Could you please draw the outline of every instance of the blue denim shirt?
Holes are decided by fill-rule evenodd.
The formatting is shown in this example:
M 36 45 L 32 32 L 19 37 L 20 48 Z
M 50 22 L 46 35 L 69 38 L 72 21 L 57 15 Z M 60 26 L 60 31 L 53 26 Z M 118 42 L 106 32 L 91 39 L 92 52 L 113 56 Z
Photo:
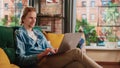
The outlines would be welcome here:
M 36 29 L 33 29 L 34 34 L 37 36 L 37 41 L 35 41 L 30 37 L 29 36 L 25 28 L 23 27 L 22 27 L 17 30 L 16 31 L 17 45 L 16 53 L 17 55 L 18 61 L 19 63 L 18 64 L 22 66 L 33 65 L 37 63 L 38 59 L 37 58 L 37 54 L 41 53 L 42 52 L 47 48 L 51 48 L 52 46 L 48 44 L 48 43 L 45 37 L 41 31 Z

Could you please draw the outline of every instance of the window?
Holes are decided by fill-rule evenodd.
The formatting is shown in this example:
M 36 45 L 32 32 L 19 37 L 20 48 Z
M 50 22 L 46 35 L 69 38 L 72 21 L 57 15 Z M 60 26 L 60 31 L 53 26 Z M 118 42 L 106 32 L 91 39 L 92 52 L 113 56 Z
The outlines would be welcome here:
M 16 16 L 19 17 L 20 17 L 20 15 L 22 11 L 23 6 L 22 1 L 19 1 L 15 3 L 16 9 Z
M 105 1 L 107 0 L 102 0 L 102 6 L 108 6 L 108 5 L 111 1 L 112 0 Z
M 107 1 L 102 1 L 102 6 L 107 6 L 108 5 Z
M 0 0 L 0 6 L 1 4 L 0 9 L 0 26 L 15 26 L 19 25 L 20 15 L 22 11 L 22 9 L 28 5 L 29 1 L 30 0 Z
M 5 3 L 4 6 L 5 10 L 8 10 L 8 3 Z
M 86 5 L 86 1 L 82 1 L 82 7 L 86 7 L 87 3 Z
M 3 17 L 3 13 L 4 9 L 1 9 L 3 5 L 3 0 L 0 0 L 0 19 Z M 1 23 L 0 22 L 0 24 L 1 24 Z
M 95 1 L 91 1 L 91 7 L 95 7 Z
M 89 45 L 93 42 L 96 43 L 97 46 L 103 46 L 107 47 L 111 46 L 112 48 L 119 47 L 120 47 L 120 8 L 119 3 L 112 3 L 111 0 L 101 0 L 99 1 L 91 0 L 91 3 L 90 1 L 91 6 L 87 6 L 87 8 L 83 8 L 78 6 L 76 6 L 77 10 L 76 8 L 76 19 L 77 17 L 76 26 L 78 27 L 75 27 L 76 33 L 78 29 L 81 25 L 83 28 L 83 30 L 85 34 L 86 38 L 86 44 Z M 89 3 L 84 4 L 86 5 L 89 5 Z M 83 1 L 83 3 L 85 2 L 82 0 L 80 1 Z M 113 6 L 111 7 L 108 6 Z M 95 7 L 93 8 L 90 7 Z M 95 4 L 96 2 L 96 6 Z M 80 17 L 81 15 L 81 19 Z M 84 19 L 86 20 L 83 20 Z
M 95 15 L 93 14 L 91 14 L 91 20 L 94 20 L 95 19 Z

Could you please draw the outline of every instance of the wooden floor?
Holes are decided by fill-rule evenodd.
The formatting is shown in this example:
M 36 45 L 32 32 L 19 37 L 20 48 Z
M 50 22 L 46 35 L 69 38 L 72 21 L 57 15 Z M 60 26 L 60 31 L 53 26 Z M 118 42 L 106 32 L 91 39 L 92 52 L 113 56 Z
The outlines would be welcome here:
M 120 68 L 120 63 L 116 62 L 118 63 L 113 63 L 103 62 L 105 63 L 101 62 L 98 62 L 98 65 L 99 63 L 102 67 L 103 65 L 103 68 Z

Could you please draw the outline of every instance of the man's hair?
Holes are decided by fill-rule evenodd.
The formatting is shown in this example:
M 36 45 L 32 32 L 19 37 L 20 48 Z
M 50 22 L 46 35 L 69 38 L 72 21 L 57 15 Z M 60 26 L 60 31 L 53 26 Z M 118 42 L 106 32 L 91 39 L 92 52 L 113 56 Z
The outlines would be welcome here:
M 21 18 L 21 22 L 19 23 L 23 24 L 24 23 L 23 20 L 27 15 L 29 12 L 36 12 L 36 9 L 34 7 L 28 6 L 30 7 L 25 7 L 22 12 Z

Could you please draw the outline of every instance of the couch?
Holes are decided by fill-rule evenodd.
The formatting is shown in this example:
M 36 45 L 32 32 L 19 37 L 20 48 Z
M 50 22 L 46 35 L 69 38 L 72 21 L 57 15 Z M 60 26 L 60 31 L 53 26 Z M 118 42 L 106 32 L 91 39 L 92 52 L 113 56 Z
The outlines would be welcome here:
M 20 27 L 10 27 L 0 26 L 0 68 L 20 68 L 20 67 L 16 65 L 16 59 L 15 61 L 16 57 L 16 53 L 15 55 L 16 47 L 16 41 L 15 32 L 14 31 Z M 58 48 L 64 36 L 64 34 L 59 34 L 49 33 L 43 32 L 45 35 L 48 41 L 50 41 L 50 42 L 54 48 Z M 35 29 L 37 29 L 41 30 L 40 27 L 36 26 Z M 87 60 L 85 61 L 89 61 L 91 60 Z M 66 68 L 70 68 L 68 67 L 70 66 L 66 67 Z M 80 65 L 82 66 L 84 65 Z M 80 67 L 82 68 L 84 67 Z
M 15 61 L 16 57 L 15 53 L 16 45 L 16 41 L 15 32 L 14 31 L 20 27 L 10 27 L 0 26 L 0 55 L 1 53 L 0 58 L 0 68 L 19 68 L 19 66 L 15 65 L 16 63 L 16 59 Z M 61 43 L 63 36 L 64 38 L 64 34 L 60 34 L 48 33 L 43 32 L 45 35 L 47 39 L 47 40 L 51 41 L 50 40 L 52 41 L 50 42 L 53 46 L 54 48 L 58 48 L 60 44 L 60 41 Z M 36 26 L 35 29 L 37 29 L 41 30 L 39 26 Z M 57 39 L 59 40 L 54 40 Z M 54 41 L 56 42 L 53 42 Z M 5 60 L 2 60 L 3 59 Z
M 0 54 L 2 53 L 2 55 L 0 55 L 0 58 L 1 59 L 0 62 L 0 68 L 10 68 L 10 67 L 12 68 L 16 67 L 14 68 L 20 68 L 18 66 L 14 65 L 11 64 L 15 64 L 16 64 L 15 59 L 15 42 L 14 37 L 15 39 L 14 35 L 14 31 L 13 27 L 8 27 L 0 26 Z M 5 66 L 6 66 L 8 67 L 3 67 Z M 10 66 L 11 65 L 12 65 L 12 67 Z M 5 58 L 2 58 L 3 57 Z M 3 59 L 3 60 L 2 61 L 2 59 Z M 1 66 L 2 66 L 2 67 L 1 67 Z

